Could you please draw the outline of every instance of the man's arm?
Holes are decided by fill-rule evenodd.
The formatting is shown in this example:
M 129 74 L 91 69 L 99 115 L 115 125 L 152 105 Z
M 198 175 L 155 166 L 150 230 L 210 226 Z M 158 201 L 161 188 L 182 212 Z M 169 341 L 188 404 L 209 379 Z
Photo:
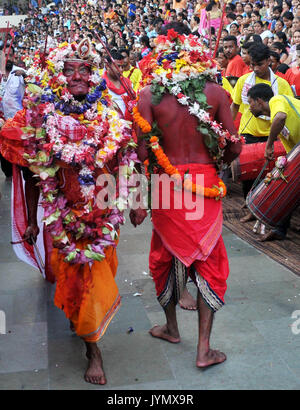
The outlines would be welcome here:
M 152 125 L 153 120 L 153 116 L 151 108 L 151 94 L 150 87 L 146 87 L 146 88 L 142 90 L 139 97 L 138 106 L 138 110 L 141 116 L 146 120 Z M 137 151 L 138 157 L 142 163 L 148 158 L 148 153 L 146 145 L 146 141 L 142 137 L 143 133 L 139 126 L 136 131 L 138 138 L 138 146 Z M 135 227 L 143 222 L 147 215 L 146 209 L 139 208 L 134 210 L 132 209 L 129 214 L 131 222 Z M 137 163 L 137 169 L 141 174 L 141 167 Z
M 239 105 L 233 102 L 232 103 L 230 108 L 233 120 L 235 120 L 239 110 Z
M 287 114 L 283 112 L 278 112 L 275 116 L 272 122 L 270 132 L 266 145 L 265 154 L 265 158 L 269 160 L 273 160 L 274 158 L 273 154 L 274 152 L 274 143 L 277 139 L 279 134 L 280 134 L 284 127 L 287 116 Z
M 230 108 L 229 108 L 227 96 L 222 88 L 218 99 L 219 103 L 217 114 L 217 119 L 222 125 L 225 130 L 228 130 L 231 135 L 236 136 L 238 135 L 237 131 L 234 124 Z M 234 159 L 238 157 L 240 153 L 243 145 L 239 142 L 227 142 L 225 149 L 223 160 L 228 166 Z

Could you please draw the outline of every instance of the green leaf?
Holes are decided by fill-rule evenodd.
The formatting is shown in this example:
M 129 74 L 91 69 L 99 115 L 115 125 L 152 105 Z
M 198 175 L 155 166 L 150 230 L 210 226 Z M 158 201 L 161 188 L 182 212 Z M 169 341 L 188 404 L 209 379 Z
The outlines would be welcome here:
M 105 257 L 106 256 L 92 251 L 90 250 L 85 250 L 84 253 L 84 255 L 88 258 L 98 261 L 102 261 Z
M 209 132 L 207 128 L 203 126 L 200 126 L 196 128 L 204 135 L 208 135 Z
M 39 94 L 41 95 L 43 91 L 42 88 L 41 88 L 35 84 L 29 83 L 27 87 L 27 88 L 31 93 L 35 94 Z
M 195 94 L 195 99 L 200 103 L 204 103 L 206 102 L 206 98 L 205 94 L 200 91 L 196 91 Z

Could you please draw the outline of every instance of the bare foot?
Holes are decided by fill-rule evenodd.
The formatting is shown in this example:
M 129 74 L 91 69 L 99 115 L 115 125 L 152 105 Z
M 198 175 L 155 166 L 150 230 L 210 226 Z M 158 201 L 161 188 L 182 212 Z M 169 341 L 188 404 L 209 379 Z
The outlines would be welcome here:
M 170 333 L 167 327 L 167 325 L 159 326 L 157 325 L 148 331 L 154 337 L 160 338 L 164 340 L 168 341 L 172 343 L 179 343 L 180 341 L 180 339 L 179 334 L 173 335 Z
M 248 214 L 240 219 L 240 223 L 241 221 L 242 223 L 255 220 L 255 218 L 253 214 L 252 213 L 248 213 Z
M 101 354 L 99 349 L 97 348 L 98 349 L 93 349 L 93 351 L 87 351 L 86 355 L 89 360 L 89 365 L 84 377 L 85 381 L 89 383 L 96 384 L 105 385 L 107 382 L 103 368 L 103 364 Z
M 178 303 L 181 308 L 187 310 L 193 310 L 193 311 L 197 310 L 197 302 L 188 291 L 186 288 L 185 289 L 181 298 Z
M 226 359 L 226 355 L 218 350 L 215 350 L 209 349 L 206 353 L 202 354 L 198 354 L 196 362 L 196 366 L 199 368 L 205 368 L 212 365 L 219 364 L 225 361 Z

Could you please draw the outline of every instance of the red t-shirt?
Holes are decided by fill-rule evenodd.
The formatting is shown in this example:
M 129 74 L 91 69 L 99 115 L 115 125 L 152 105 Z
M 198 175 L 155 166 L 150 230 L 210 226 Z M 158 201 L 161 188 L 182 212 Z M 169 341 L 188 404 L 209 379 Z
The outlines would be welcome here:
M 249 69 L 248 68 L 248 67 L 244 62 L 240 55 L 236 55 L 235 57 L 230 60 L 227 66 L 225 74 L 226 77 L 231 76 L 240 77 L 248 71 L 244 71 Z
M 292 67 L 288 69 L 285 74 L 285 79 L 287 80 L 290 85 L 294 85 L 295 83 L 294 84 L 295 79 L 299 76 L 300 70 L 298 67 Z

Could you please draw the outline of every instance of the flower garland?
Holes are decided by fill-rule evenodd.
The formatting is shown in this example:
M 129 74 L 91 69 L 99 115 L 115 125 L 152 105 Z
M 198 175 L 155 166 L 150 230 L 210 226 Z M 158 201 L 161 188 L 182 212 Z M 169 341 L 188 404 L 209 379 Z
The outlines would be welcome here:
M 99 209 L 97 202 L 97 194 L 100 189 L 96 184 L 97 170 L 104 170 L 107 163 L 113 158 L 117 158 L 117 166 L 114 171 L 119 186 L 118 171 L 122 166 L 123 172 L 120 178 L 129 178 L 137 161 L 130 124 L 119 117 L 113 109 L 105 82 L 100 76 L 97 68 L 93 66 L 90 78 L 90 90 L 84 101 L 76 101 L 68 91 L 66 79 L 63 75 L 63 61 L 76 52 L 76 46 L 65 43 L 50 53 L 46 62 L 46 67 L 41 69 L 40 56 L 36 55 L 33 66 L 30 71 L 24 102 L 26 110 L 26 127 L 22 128 L 25 148 L 25 157 L 31 170 L 39 177 L 39 186 L 41 191 L 45 226 L 52 236 L 54 245 L 65 255 L 65 260 L 71 263 L 82 263 L 104 260 L 106 246 L 114 246 L 118 235 L 119 225 L 124 223 L 123 211 L 127 205 L 129 190 L 125 184 L 122 185 L 122 192 L 115 196 L 108 209 Z M 80 205 L 72 208 L 60 187 L 59 176 L 61 162 L 76 168 L 78 172 L 77 180 L 80 187 Z M 43 118 L 42 128 L 33 128 L 30 124 L 37 115 Z M 76 241 L 88 239 L 88 245 L 83 249 L 76 248 Z
M 226 196 L 227 190 L 225 185 L 223 181 L 219 178 L 219 186 L 214 185 L 212 188 L 204 187 L 194 183 L 189 179 L 185 177 L 183 184 L 185 189 L 194 193 L 204 196 L 208 198 L 213 198 L 217 200 Z M 159 144 L 159 140 L 157 136 L 150 136 L 150 146 L 157 159 L 158 165 L 162 167 L 166 173 L 176 180 L 177 182 L 181 182 L 181 175 L 176 167 L 171 164 L 167 156 Z M 137 107 L 134 107 L 133 113 L 133 117 L 135 121 L 142 131 L 144 133 L 150 133 L 152 128 L 148 121 L 143 118 L 140 114 Z
M 156 43 L 155 54 L 147 58 L 145 62 L 141 61 L 141 68 L 144 74 L 143 85 L 151 84 L 152 100 L 154 105 L 158 104 L 166 92 L 175 96 L 180 104 L 188 107 L 190 114 L 194 115 L 198 120 L 199 125 L 197 129 L 203 135 L 205 144 L 212 158 L 218 167 L 222 168 L 222 159 L 227 142 L 239 142 L 240 138 L 230 134 L 228 131 L 223 129 L 221 124 L 216 121 L 212 120 L 208 111 L 208 106 L 205 95 L 203 91 L 207 80 L 216 82 L 217 68 L 216 62 L 211 59 L 208 50 L 205 50 L 198 37 L 193 35 L 188 36 L 179 34 L 172 29 L 168 31 L 167 36 L 162 35 L 157 37 L 155 41 Z

